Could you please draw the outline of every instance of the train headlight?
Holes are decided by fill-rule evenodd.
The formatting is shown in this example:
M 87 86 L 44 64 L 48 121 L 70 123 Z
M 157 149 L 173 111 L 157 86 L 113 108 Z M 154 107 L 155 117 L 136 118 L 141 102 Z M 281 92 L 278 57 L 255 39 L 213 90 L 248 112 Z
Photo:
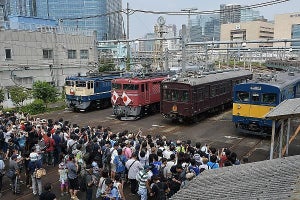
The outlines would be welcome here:
M 172 111 L 175 112 L 177 112 L 177 106 L 175 105 L 172 106 Z
M 240 109 L 241 109 L 241 105 L 238 105 L 237 108 Z

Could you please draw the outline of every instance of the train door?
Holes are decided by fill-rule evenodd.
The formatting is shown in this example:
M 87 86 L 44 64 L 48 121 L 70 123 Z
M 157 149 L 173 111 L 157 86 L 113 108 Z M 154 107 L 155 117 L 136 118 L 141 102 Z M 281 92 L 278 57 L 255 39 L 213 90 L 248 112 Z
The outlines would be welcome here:
M 149 84 L 150 83 L 145 83 L 145 102 L 149 102 L 150 95 Z
M 295 98 L 300 98 L 300 81 L 297 85 L 296 83 L 295 94 Z

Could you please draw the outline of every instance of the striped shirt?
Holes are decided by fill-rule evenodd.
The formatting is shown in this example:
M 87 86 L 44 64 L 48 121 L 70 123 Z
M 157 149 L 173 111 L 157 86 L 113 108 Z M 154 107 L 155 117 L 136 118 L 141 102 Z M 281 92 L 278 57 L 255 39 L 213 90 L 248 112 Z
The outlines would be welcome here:
M 146 183 L 148 180 L 149 179 L 150 179 L 148 172 L 145 170 L 140 170 L 138 174 L 136 176 L 136 180 L 138 181 L 140 189 L 141 188 L 146 188 Z

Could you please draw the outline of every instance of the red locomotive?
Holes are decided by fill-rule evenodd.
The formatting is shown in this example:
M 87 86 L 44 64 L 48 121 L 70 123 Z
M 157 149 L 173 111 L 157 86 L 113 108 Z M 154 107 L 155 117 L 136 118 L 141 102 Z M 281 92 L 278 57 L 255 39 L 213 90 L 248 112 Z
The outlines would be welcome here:
M 113 113 L 118 119 L 125 120 L 135 120 L 148 114 L 159 112 L 160 108 L 160 85 L 163 80 L 167 78 L 167 74 L 160 73 L 158 74 L 148 74 L 141 76 L 137 76 L 130 78 L 119 78 L 112 80 L 112 84 L 111 99 L 113 107 Z

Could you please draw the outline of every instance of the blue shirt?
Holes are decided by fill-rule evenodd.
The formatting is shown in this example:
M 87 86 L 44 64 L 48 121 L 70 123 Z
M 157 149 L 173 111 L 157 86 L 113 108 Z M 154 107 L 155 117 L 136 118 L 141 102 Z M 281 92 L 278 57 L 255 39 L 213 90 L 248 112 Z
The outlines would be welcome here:
M 207 164 L 207 165 L 209 168 L 210 169 L 214 169 L 219 168 L 219 164 L 218 163 L 214 163 L 209 161 Z
M 153 174 L 154 175 L 159 175 L 159 171 L 161 167 L 162 163 L 160 161 L 156 161 L 152 163 L 154 166 L 155 167 L 151 170 Z
M 114 161 L 115 166 L 116 164 L 116 172 L 118 173 L 125 172 L 125 165 L 122 163 L 124 163 L 128 160 L 127 159 L 124 155 L 117 155 L 119 156 L 115 156 Z
M 189 166 L 188 169 L 189 171 L 195 173 L 196 176 L 199 175 L 200 171 L 199 167 L 197 166 Z
M 28 170 L 30 174 L 33 174 L 36 168 L 37 169 L 38 169 L 42 167 L 42 163 L 41 160 L 38 160 L 34 161 L 30 161 L 28 165 Z

